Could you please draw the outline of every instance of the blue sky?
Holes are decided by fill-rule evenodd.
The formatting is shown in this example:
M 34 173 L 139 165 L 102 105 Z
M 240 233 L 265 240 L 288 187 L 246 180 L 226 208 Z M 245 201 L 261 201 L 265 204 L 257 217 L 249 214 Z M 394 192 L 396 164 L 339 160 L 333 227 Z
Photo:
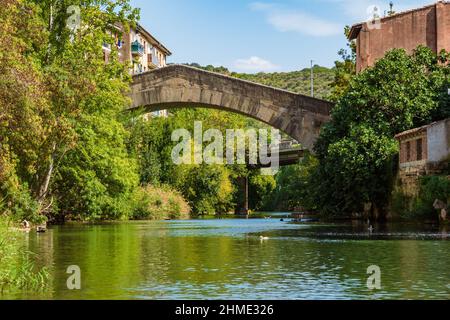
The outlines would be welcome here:
M 320 65 L 331 67 L 338 58 L 337 51 L 347 45 L 343 32 L 344 26 L 367 20 L 370 15 L 368 8 L 375 5 L 381 8 L 381 14 L 389 8 L 389 0 L 215 0 L 132 0 L 133 6 L 141 8 L 141 22 L 154 36 L 168 47 L 174 54 L 167 60 L 171 63 L 198 62 L 202 65 L 211 64 L 217 66 L 224 66 L 233 71 L 253 73 L 262 71 L 267 72 L 298 70 L 309 66 L 311 60 Z M 436 2 L 431 0 L 394 0 L 394 10 L 401 11 Z

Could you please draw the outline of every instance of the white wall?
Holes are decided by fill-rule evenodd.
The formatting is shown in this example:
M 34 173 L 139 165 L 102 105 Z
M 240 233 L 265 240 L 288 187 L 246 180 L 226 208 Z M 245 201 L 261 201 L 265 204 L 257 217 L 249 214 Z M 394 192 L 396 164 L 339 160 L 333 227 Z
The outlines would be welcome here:
M 438 122 L 431 125 L 427 128 L 428 152 L 428 162 L 439 162 L 445 160 L 449 157 L 450 153 L 450 144 L 449 146 L 450 138 L 450 119 Z

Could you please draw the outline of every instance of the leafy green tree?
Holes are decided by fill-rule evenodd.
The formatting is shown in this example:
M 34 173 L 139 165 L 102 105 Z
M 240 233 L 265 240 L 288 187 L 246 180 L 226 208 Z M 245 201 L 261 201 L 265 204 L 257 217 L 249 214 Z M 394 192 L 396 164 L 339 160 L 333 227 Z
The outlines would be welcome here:
M 125 95 L 130 79 L 127 66 L 120 63 L 114 44 L 115 40 L 111 30 L 114 25 L 120 23 L 126 28 L 138 18 L 138 11 L 131 8 L 128 0 L 72 1 L 34 0 L 5 0 L 0 4 L 8 9 L 0 14 L 2 39 L 1 62 L 0 98 L 2 106 L 0 113 L 1 148 L 9 152 L 2 152 L 1 166 L 9 168 L 9 186 L 15 185 L 15 191 L 26 192 L 39 204 L 38 211 L 49 214 L 58 208 L 53 206 L 57 203 L 62 212 L 85 208 L 98 202 L 98 193 L 83 193 L 84 205 L 70 203 L 66 194 L 76 195 L 83 187 L 104 185 L 108 190 L 107 195 L 114 200 L 125 197 L 133 183 L 133 161 L 128 158 L 124 144 L 126 134 L 117 116 L 128 102 Z M 74 5 L 80 8 L 81 23 L 78 29 L 69 30 L 67 21 L 73 13 L 68 8 Z M 108 65 L 104 63 L 102 47 L 103 43 L 112 43 L 113 53 Z M 74 175 L 80 178 L 71 182 L 66 179 Z M 11 190 L 2 190 L 2 194 L 11 195 Z M 93 140 L 98 145 L 94 149 Z M 15 201 L 6 199 L 9 204 Z
M 17 219 L 26 218 L 30 220 L 35 220 L 40 207 L 30 192 L 30 187 L 33 182 L 32 178 L 36 173 L 39 166 L 39 146 L 45 138 L 43 111 L 48 107 L 46 100 L 46 89 L 38 59 L 34 56 L 33 52 L 41 50 L 45 44 L 44 40 L 46 33 L 42 31 L 42 24 L 36 17 L 39 8 L 22 0 L 1 0 L 0 23 L 0 83 L 0 203 L 3 203 L 3 211 L 17 214 Z
M 419 47 L 410 57 L 404 50 L 396 49 L 391 51 L 373 67 L 359 74 L 351 82 L 349 88 L 333 110 L 331 122 L 325 126 L 317 143 L 316 148 L 319 165 L 312 176 L 311 188 L 318 206 L 324 213 L 331 215 L 349 214 L 363 211 L 364 205 L 371 202 L 374 216 L 378 211 L 380 218 L 385 215 L 391 190 L 398 149 L 394 136 L 398 133 L 439 119 L 439 117 L 448 112 L 450 105 L 442 99 L 443 88 L 448 86 L 448 67 L 429 48 Z
M 267 201 L 271 194 L 275 191 L 276 187 L 276 181 L 274 176 L 270 176 L 261 175 L 259 170 L 251 170 L 249 180 L 249 205 L 250 209 L 258 211 L 265 210 L 269 205 Z
M 235 205 L 233 201 L 233 196 L 234 188 L 231 182 L 229 169 L 222 165 L 209 165 L 203 164 L 201 165 L 183 165 L 177 168 L 176 177 L 176 188 L 182 192 L 184 196 L 188 201 L 195 215 L 209 215 L 218 213 L 223 214 L 234 210 Z
M 332 88 L 331 94 L 327 98 L 333 101 L 337 101 L 346 91 L 349 87 L 350 83 L 352 79 L 356 74 L 356 43 L 353 41 L 349 41 L 347 44 L 347 49 L 341 49 L 338 53 L 342 60 L 343 61 L 336 61 L 334 71 L 334 81 L 330 84 L 330 88 Z M 344 32 L 346 37 L 348 38 L 350 31 L 350 27 L 346 25 Z
M 53 193 L 57 198 L 57 203 L 61 214 L 83 219 L 110 219 L 127 218 L 130 213 L 129 201 L 134 189 L 138 186 L 138 175 L 137 164 L 128 155 L 125 144 L 127 134 L 122 124 L 113 118 L 105 117 L 101 113 L 99 116 L 91 115 L 81 117 L 76 127 L 77 137 L 77 144 L 64 158 L 58 169 Z
M 265 201 L 266 207 L 271 210 L 292 210 L 297 207 L 302 207 L 311 210 L 317 209 L 317 206 L 312 196 L 310 188 L 310 184 L 314 184 L 318 182 L 311 181 L 311 175 L 317 167 L 317 159 L 311 154 L 306 154 L 304 158 L 298 164 L 282 167 L 276 177 L 276 190 L 269 195 Z

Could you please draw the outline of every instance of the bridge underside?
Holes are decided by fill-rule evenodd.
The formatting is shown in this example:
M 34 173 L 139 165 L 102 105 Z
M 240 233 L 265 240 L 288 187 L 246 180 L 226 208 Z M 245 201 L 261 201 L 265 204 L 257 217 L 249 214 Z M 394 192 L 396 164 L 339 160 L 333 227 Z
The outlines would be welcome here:
M 330 111 L 334 104 L 329 102 L 250 82 L 190 67 L 179 65 L 174 65 L 134 76 L 131 91 L 132 104 L 130 109 L 143 108 L 150 112 L 167 109 L 193 107 L 200 107 L 213 108 L 237 113 L 254 118 L 284 132 L 302 144 L 303 148 L 311 150 L 319 134 L 321 126 L 330 120 Z

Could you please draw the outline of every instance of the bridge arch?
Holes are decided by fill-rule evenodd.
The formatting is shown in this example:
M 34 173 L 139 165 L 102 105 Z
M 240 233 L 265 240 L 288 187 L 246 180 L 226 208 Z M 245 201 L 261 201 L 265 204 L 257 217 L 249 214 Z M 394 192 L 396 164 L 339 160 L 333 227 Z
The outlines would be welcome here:
M 251 82 L 182 65 L 173 65 L 133 76 L 130 95 L 132 102 L 130 109 L 143 108 L 150 112 L 167 109 L 189 107 L 198 107 L 213 108 L 238 113 L 256 119 L 284 132 L 301 143 L 304 148 L 311 150 L 319 134 L 321 126 L 330 120 L 330 114 L 333 104 L 326 101 L 309 97 Z

